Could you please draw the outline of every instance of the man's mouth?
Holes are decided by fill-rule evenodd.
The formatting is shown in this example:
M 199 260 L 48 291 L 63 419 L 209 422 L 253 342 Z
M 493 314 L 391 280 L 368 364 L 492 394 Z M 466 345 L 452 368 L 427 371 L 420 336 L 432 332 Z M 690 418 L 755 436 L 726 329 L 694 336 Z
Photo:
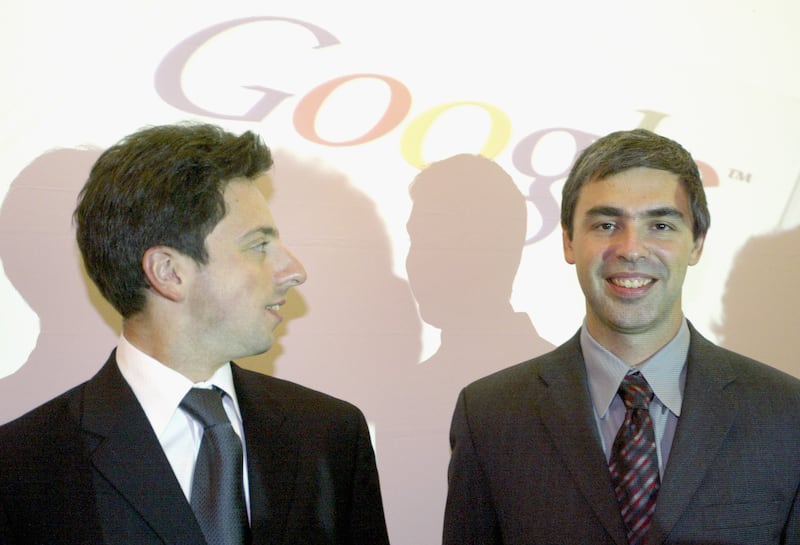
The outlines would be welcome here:
M 653 278 L 644 278 L 640 277 L 636 278 L 616 278 L 616 277 L 608 279 L 614 285 L 628 289 L 634 289 L 643 287 L 648 285 L 653 282 Z
M 279 304 L 275 304 L 273 305 L 269 305 L 265 308 L 270 311 L 275 311 L 279 310 L 281 305 Z

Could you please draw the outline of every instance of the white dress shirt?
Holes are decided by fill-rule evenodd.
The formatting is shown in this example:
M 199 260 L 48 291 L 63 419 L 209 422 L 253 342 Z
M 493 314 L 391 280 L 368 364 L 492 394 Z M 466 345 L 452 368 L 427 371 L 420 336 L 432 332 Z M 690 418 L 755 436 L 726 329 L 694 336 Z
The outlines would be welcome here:
M 250 508 L 246 450 L 241 415 L 233 382 L 230 363 L 221 366 L 208 381 L 193 383 L 186 377 L 142 352 L 121 336 L 117 347 L 116 358 L 121 373 L 130 386 L 143 409 L 157 437 L 188 502 L 190 498 L 194 468 L 204 428 L 179 406 L 182 400 L 192 387 L 209 388 L 216 386 L 227 394 L 223 399 L 223 405 L 234 430 L 242 440 L 244 456 L 243 484 L 248 513 Z

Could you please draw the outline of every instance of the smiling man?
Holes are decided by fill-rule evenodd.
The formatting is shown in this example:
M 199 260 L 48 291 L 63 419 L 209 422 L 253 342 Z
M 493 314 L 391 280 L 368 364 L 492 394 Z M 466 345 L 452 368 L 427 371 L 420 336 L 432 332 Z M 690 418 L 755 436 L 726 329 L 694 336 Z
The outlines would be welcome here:
M 78 243 L 89 275 L 124 318 L 119 344 L 95 377 L 0 429 L 0 544 L 187 544 L 232 545 L 278 543 L 358 545 L 388 544 L 375 460 L 365 420 L 357 407 L 298 385 L 239 368 L 232 360 L 269 351 L 287 291 L 305 281 L 305 269 L 281 240 L 262 190 L 272 161 L 270 150 L 251 131 L 238 136 L 211 125 L 185 124 L 144 128 L 102 153 L 82 191 L 75 214 Z
M 696 331 L 682 313 L 682 287 L 687 268 L 700 260 L 710 220 L 699 172 L 690 154 L 675 142 L 642 129 L 613 133 L 596 141 L 579 155 L 562 190 L 563 249 L 566 261 L 574 265 L 586 302 L 586 315 L 578 334 L 554 351 L 486 377 L 466 387 L 459 396 L 451 428 L 452 453 L 444 535 L 444 545 L 532 544 L 655 544 L 670 543 L 779 544 L 800 543 L 800 381 L 763 364 L 715 346 Z

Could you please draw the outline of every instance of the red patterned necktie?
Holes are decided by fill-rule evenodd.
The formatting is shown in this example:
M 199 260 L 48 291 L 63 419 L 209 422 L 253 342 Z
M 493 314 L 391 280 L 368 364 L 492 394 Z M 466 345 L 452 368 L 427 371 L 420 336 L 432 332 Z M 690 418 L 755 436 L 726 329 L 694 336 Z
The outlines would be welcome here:
M 639 371 L 625 376 L 619 389 L 619 393 L 626 407 L 626 413 L 624 421 L 618 432 L 613 445 L 609 466 L 613 485 L 627 532 L 629 545 L 637 545 L 645 543 L 645 537 L 651 525 L 660 484 L 658 463 L 654 430 L 649 408 L 654 393 Z

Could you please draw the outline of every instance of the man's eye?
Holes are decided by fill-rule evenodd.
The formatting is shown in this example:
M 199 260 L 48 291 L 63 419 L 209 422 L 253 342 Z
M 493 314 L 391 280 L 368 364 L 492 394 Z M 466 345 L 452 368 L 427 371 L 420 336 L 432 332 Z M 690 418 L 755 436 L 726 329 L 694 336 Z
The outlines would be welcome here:
M 597 224 L 596 228 L 601 231 L 610 231 L 614 229 L 616 225 L 612 222 L 603 222 L 598 224 Z
M 660 231 L 669 231 L 673 229 L 671 225 L 666 223 L 659 222 L 654 224 L 654 229 Z

